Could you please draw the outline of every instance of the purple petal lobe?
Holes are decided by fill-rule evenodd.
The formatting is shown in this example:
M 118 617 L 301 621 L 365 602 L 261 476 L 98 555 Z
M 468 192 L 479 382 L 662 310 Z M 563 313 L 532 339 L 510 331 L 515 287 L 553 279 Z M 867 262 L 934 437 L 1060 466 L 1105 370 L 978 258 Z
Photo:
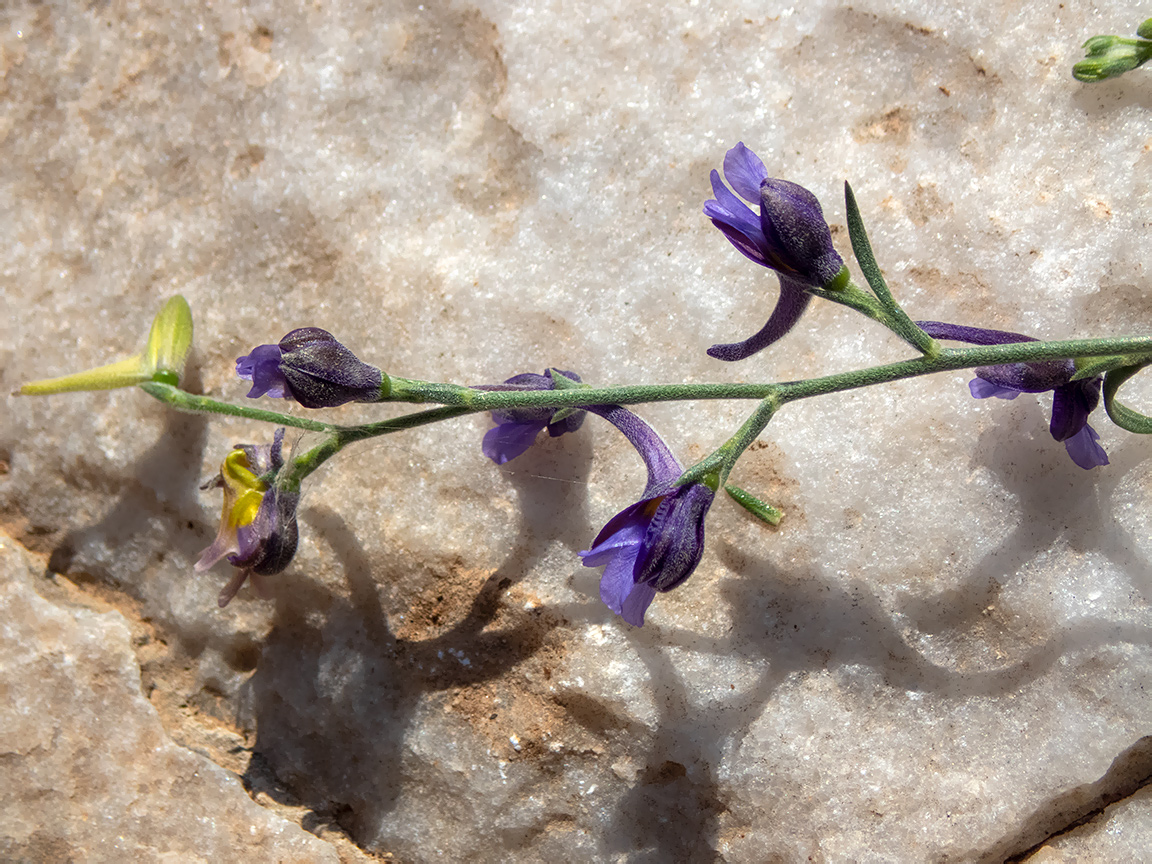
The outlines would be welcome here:
M 260 345 L 253 349 L 250 354 L 236 359 L 236 370 L 239 377 L 253 382 L 253 386 L 247 395 L 248 398 L 257 398 L 263 395 L 267 395 L 277 398 L 290 398 L 287 388 L 287 382 L 279 368 L 282 356 L 281 348 L 277 345 Z
M 761 159 L 741 142 L 726 152 L 723 165 L 725 179 L 740 196 L 755 204 L 759 204 L 761 183 L 769 176 Z
M 484 454 L 498 465 L 502 465 L 524 453 L 531 447 L 545 423 L 535 423 L 502 422 L 487 432 L 483 438 L 482 449 Z
M 644 583 L 640 583 L 635 585 L 624 601 L 619 612 L 621 616 L 626 622 L 635 626 L 643 626 L 645 614 L 655 595 L 656 589 Z
M 769 266 L 764 256 L 765 243 L 759 216 L 727 188 L 720 180 L 718 172 L 712 170 L 711 179 L 715 200 L 705 201 L 704 212 L 741 253 L 762 266 Z
M 620 614 L 625 601 L 636 586 L 633 574 L 636 556 L 639 550 L 638 544 L 620 549 L 609 561 L 601 578 L 600 589 L 601 600 L 616 614 Z
M 995 397 L 1007 400 L 1013 400 L 1019 395 L 1020 391 L 998 385 L 978 377 L 971 380 L 968 384 L 972 397 L 980 399 Z
M 1081 432 L 1087 423 L 1089 414 L 1098 404 L 1102 379 L 1098 377 L 1070 383 L 1055 389 L 1050 431 L 1055 440 L 1064 441 Z
M 1102 446 L 1098 443 L 1099 435 L 1090 425 L 1086 424 L 1079 432 L 1064 441 L 1067 452 L 1075 464 L 1086 470 L 1109 464 L 1109 460 Z
M 740 231 L 725 222 L 718 219 L 713 219 L 713 224 L 719 229 L 738 251 L 758 265 L 770 267 L 768 262 L 763 253 L 763 244 L 755 239 Z

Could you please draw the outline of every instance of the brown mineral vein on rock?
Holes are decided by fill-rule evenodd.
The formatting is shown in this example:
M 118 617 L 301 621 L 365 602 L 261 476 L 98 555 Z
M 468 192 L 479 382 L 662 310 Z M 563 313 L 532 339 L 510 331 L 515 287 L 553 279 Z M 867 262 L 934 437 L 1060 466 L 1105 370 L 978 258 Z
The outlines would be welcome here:
M 336 862 L 341 859 L 327 844 L 251 801 L 236 776 L 172 742 L 140 689 L 140 670 L 131 648 L 129 628 L 120 614 L 59 607 L 39 596 L 32 585 L 44 568 L 10 539 L 0 539 L 0 751 L 0 859 L 28 861 L 203 861 Z

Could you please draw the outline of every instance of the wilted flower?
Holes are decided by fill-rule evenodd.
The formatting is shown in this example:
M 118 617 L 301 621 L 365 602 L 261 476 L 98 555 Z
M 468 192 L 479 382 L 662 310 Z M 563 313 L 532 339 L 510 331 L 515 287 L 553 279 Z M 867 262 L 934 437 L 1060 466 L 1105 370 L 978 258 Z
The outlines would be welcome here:
M 584 420 L 586 411 L 578 409 L 533 408 L 519 408 L 491 412 L 496 425 L 485 434 L 482 445 L 483 453 L 497 464 L 502 465 L 527 451 L 541 430 L 547 429 L 550 436 L 557 437 L 565 433 L 578 431 Z M 496 391 L 525 390 L 548 390 L 557 389 L 556 375 L 568 379 L 569 384 L 577 384 L 582 380 L 577 373 L 549 368 L 544 374 L 525 373 L 508 378 L 502 385 L 490 385 L 477 388 Z
M 727 152 L 724 162 L 724 176 L 740 198 L 726 187 L 715 169 L 710 174 L 715 199 L 705 202 L 704 212 L 740 252 L 754 262 L 777 272 L 780 280 L 780 298 L 767 323 L 758 333 L 741 343 L 713 345 L 708 352 L 710 356 L 729 361 L 744 359 L 783 337 L 798 321 L 811 298 L 806 289 L 826 287 L 835 282 L 844 270 L 843 261 L 832 245 L 831 234 L 818 201 L 807 189 L 789 181 L 770 178 L 761 160 L 741 142 Z M 741 197 L 759 207 L 759 214 L 741 201 Z
M 264 395 L 295 400 L 307 408 L 335 407 L 350 402 L 377 402 L 387 398 L 390 383 L 380 369 L 364 363 L 329 333 L 321 328 L 307 327 L 291 331 L 276 345 L 261 345 L 236 361 L 236 371 L 241 378 L 252 381 L 253 386 L 247 395 L 251 399 Z
M 298 540 L 296 517 L 299 495 L 271 485 L 261 478 L 283 466 L 281 454 L 284 432 L 282 428 L 276 431 L 272 445 L 238 445 L 223 459 L 220 474 L 203 487 L 224 489 L 221 523 L 216 539 L 201 555 L 195 566 L 196 572 L 205 571 L 224 558 L 240 570 L 219 594 L 219 605 L 224 608 L 235 595 L 248 577 L 260 591 L 259 577 L 279 573 L 287 567 L 295 553 Z
M 666 592 L 683 583 L 699 564 L 704 548 L 704 521 L 715 495 L 715 489 L 700 482 L 676 485 L 683 469 L 655 431 L 636 415 L 619 406 L 591 406 L 587 409 L 603 416 L 619 428 L 636 448 L 646 463 L 649 479 L 641 499 L 614 516 L 597 535 L 590 549 L 579 553 L 586 567 L 605 566 L 600 585 L 601 600 L 614 612 L 633 625 L 642 627 L 645 613 L 657 591 Z
M 1098 376 L 1072 381 L 1076 368 L 1072 359 L 1028 363 L 1017 363 L 980 367 L 975 370 L 976 377 L 968 385 L 974 398 L 996 397 L 1011 400 L 1020 394 L 1054 391 L 1050 431 L 1054 439 L 1063 442 L 1070 457 L 1081 468 L 1087 469 L 1110 464 L 1105 451 L 1098 443 L 1099 435 L 1088 423 L 1088 417 L 1099 403 L 1102 378 Z M 928 321 L 915 322 L 932 337 L 981 345 L 996 345 L 1038 340 L 1017 333 Z
M 43 395 L 62 392 L 100 390 L 121 388 L 153 381 L 177 386 L 191 344 L 193 328 L 191 310 L 184 297 L 177 295 L 169 299 L 153 320 L 143 351 L 129 358 L 93 369 L 60 377 L 32 382 L 24 385 L 17 392 L 21 395 Z

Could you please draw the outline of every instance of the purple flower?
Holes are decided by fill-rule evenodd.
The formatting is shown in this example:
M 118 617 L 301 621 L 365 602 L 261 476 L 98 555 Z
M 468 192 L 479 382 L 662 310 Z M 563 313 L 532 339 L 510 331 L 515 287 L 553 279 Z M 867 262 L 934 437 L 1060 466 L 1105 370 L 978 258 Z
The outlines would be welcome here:
M 996 397 L 1010 400 L 1022 393 L 1036 393 L 1051 390 L 1054 394 L 1050 431 L 1053 438 L 1064 443 L 1069 456 L 1081 468 L 1088 469 L 1109 464 L 1108 456 L 1098 442 L 1100 436 L 1088 423 L 1088 417 L 1099 403 L 1102 380 L 1100 376 L 1072 381 L 1076 368 L 1072 359 L 1029 363 L 1017 363 L 980 367 L 975 370 L 976 377 L 968 385 L 974 398 Z M 928 321 L 915 322 L 933 338 L 959 341 L 980 345 L 995 345 L 1038 340 L 1021 334 Z
M 716 493 L 709 486 L 699 482 L 682 485 L 676 483 L 682 472 L 681 466 L 654 430 L 638 417 L 620 406 L 590 406 L 588 410 L 601 415 L 618 427 L 638 450 L 648 469 L 648 483 L 640 500 L 615 515 L 597 535 L 590 549 L 579 553 L 586 567 L 605 566 L 600 585 L 601 600 L 630 624 L 642 627 L 645 613 L 656 593 L 670 591 L 685 581 L 699 564 L 704 548 L 704 521 Z
M 308 408 L 334 407 L 349 402 L 378 402 L 386 398 L 389 390 L 387 377 L 378 369 L 362 362 L 328 332 L 320 328 L 308 327 L 291 331 L 276 345 L 260 345 L 236 361 L 236 371 L 241 378 L 252 381 L 253 385 L 247 396 L 251 398 L 267 395 L 279 398 L 293 399 Z
M 581 410 L 546 408 L 520 408 L 491 412 L 497 425 L 485 434 L 482 445 L 483 453 L 497 464 L 502 465 L 527 451 L 541 430 L 547 429 L 550 436 L 557 437 L 565 433 L 578 431 L 584 421 L 585 411 Z M 578 383 L 582 380 L 577 373 L 560 370 L 550 369 L 543 374 L 525 373 L 508 378 L 502 385 L 488 385 L 476 389 L 507 391 L 518 390 L 556 390 L 555 375 L 560 375 L 571 383 Z
M 219 606 L 226 606 L 250 576 L 258 587 L 259 577 L 279 573 L 287 567 L 296 552 L 298 537 L 296 514 L 300 494 L 269 485 L 262 477 L 283 467 L 281 451 L 285 431 L 277 428 L 272 445 L 236 445 L 225 458 L 219 474 L 203 488 L 224 489 L 221 523 L 216 539 L 201 555 L 195 566 L 198 573 L 208 569 L 224 558 L 240 570 L 219 594 Z
M 769 177 L 761 160 L 741 142 L 727 152 L 724 161 L 724 176 L 738 195 L 726 188 L 715 169 L 710 174 L 715 199 L 705 201 L 704 212 L 739 251 L 754 262 L 777 272 L 780 280 L 780 298 L 764 328 L 744 342 L 714 345 L 708 351 L 709 356 L 728 361 L 744 359 L 783 337 L 798 321 L 811 298 L 806 289 L 823 288 L 840 276 L 845 264 L 832 245 L 830 232 L 819 203 L 812 193 L 797 184 Z M 741 197 L 759 207 L 759 214 L 741 201 Z
M 704 520 L 714 498 L 714 491 L 704 484 L 695 483 L 685 486 L 673 486 L 663 493 L 645 498 L 621 511 L 606 524 L 594 541 L 590 550 L 579 552 L 585 566 L 606 565 L 600 584 L 601 599 L 610 609 L 634 626 L 642 626 L 645 613 L 657 591 L 670 591 L 685 581 L 699 564 L 704 550 Z

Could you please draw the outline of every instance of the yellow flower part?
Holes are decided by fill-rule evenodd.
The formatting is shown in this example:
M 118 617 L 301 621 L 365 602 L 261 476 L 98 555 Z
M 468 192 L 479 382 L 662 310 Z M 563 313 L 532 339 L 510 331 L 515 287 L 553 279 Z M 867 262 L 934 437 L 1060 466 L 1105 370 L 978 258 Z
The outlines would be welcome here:
M 217 536 L 211 546 L 205 549 L 195 566 L 196 571 L 206 570 L 228 555 L 237 554 L 245 558 L 256 540 L 250 528 L 255 521 L 268 488 L 253 471 L 246 448 L 235 448 L 225 457 L 215 484 L 224 489 L 221 519 Z
M 191 344 L 193 329 L 191 310 L 184 297 L 177 295 L 170 298 L 154 319 L 143 351 L 129 358 L 90 370 L 60 377 L 36 381 L 24 385 L 17 391 L 19 395 L 44 395 L 63 392 L 114 389 L 132 386 L 149 381 L 154 381 L 174 385 L 178 383 Z
M 222 525 L 228 526 L 233 531 L 251 524 L 255 519 L 267 487 L 252 471 L 247 454 L 241 449 L 235 449 L 229 453 L 222 464 L 221 477 L 225 489 Z
M 218 595 L 219 606 L 225 607 L 249 578 L 260 597 L 264 595 L 263 578 L 286 570 L 292 560 L 298 544 L 297 508 L 300 496 L 298 491 L 289 491 L 261 479 L 283 468 L 282 448 L 285 429 L 276 429 L 272 445 L 236 445 L 225 457 L 219 474 L 203 488 L 222 488 L 223 503 L 218 533 L 212 545 L 203 551 L 195 566 L 196 571 L 203 572 L 224 558 L 238 570 Z

